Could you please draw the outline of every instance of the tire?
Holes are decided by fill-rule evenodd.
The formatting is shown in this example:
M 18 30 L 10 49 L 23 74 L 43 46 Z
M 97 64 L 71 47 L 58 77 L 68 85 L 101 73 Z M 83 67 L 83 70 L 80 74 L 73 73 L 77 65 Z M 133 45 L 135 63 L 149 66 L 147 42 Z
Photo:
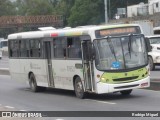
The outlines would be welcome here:
M 129 90 L 120 91 L 121 94 L 127 96 L 125 95 L 130 95 L 132 91 L 132 90 L 133 89 Z
M 85 94 L 84 90 L 83 85 L 80 78 L 78 76 L 75 80 L 74 85 L 74 89 L 76 97 L 77 97 L 81 99 L 85 98 Z
M 38 87 L 37 84 L 35 77 L 33 73 L 31 73 L 29 80 L 29 82 L 30 88 L 32 92 L 38 92 L 40 89 L 39 85 Z
M 151 56 L 148 57 L 150 70 L 153 71 L 155 68 L 155 63 L 154 65 L 153 60 Z

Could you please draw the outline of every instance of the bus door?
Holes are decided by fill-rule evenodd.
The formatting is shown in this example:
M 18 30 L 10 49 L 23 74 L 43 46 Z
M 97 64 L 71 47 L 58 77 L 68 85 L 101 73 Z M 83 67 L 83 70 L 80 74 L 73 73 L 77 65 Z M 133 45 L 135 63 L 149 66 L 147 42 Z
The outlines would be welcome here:
M 81 42 L 82 54 L 83 71 L 84 81 L 84 86 L 86 91 L 93 91 L 95 90 L 94 77 L 93 78 L 94 74 L 93 67 L 92 55 L 91 53 L 92 49 L 92 45 L 90 40 L 85 40 Z
M 46 41 L 44 42 L 45 54 L 45 59 L 47 59 L 48 75 L 48 82 L 50 87 L 54 87 L 54 81 L 53 76 L 52 65 L 52 61 L 51 57 L 52 59 L 51 54 L 51 50 L 52 52 L 51 47 L 51 41 Z

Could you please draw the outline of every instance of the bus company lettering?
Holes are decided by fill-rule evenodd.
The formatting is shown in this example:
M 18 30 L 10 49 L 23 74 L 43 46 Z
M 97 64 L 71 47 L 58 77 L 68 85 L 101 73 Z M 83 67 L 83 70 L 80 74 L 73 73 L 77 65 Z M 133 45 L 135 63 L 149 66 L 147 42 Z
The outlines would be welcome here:
M 70 72 L 75 72 L 75 67 L 73 66 L 67 66 L 67 71 Z
M 33 69 L 41 69 L 41 67 L 37 64 L 33 63 L 30 63 L 30 68 Z

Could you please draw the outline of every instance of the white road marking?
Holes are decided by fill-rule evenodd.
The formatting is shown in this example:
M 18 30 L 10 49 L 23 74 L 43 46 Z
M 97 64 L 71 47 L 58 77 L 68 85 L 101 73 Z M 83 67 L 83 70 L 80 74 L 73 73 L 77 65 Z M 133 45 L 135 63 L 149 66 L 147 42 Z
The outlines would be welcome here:
M 15 107 L 9 106 L 4 106 L 7 108 L 13 109 Z
M 89 99 L 85 99 L 85 100 L 98 102 L 101 103 L 110 104 L 114 105 L 112 104 L 116 104 L 116 103 L 104 101 L 95 100 Z
M 61 119 L 57 118 L 56 120 L 63 120 L 65 119 Z
M 21 111 L 28 111 L 26 110 L 18 110 Z

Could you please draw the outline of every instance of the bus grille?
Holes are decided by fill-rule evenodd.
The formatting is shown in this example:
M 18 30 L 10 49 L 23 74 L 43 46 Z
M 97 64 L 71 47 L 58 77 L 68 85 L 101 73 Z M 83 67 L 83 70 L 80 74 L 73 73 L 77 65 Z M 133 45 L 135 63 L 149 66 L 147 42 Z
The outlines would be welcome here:
M 138 76 L 133 76 L 135 77 L 131 77 L 123 78 L 113 79 L 113 81 L 124 81 L 133 80 L 138 78 Z
M 132 85 L 124 86 L 114 87 L 114 89 L 120 89 L 127 88 L 136 87 L 140 85 L 138 84 L 134 84 L 136 85 Z

